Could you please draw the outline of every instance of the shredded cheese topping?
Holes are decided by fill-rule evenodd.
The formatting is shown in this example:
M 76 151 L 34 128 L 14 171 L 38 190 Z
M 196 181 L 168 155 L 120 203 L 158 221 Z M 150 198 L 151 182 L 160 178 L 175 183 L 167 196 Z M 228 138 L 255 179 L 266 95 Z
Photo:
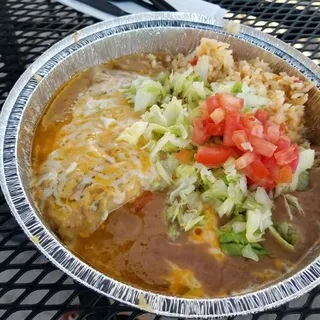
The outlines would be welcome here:
M 117 88 L 120 79 L 104 79 L 104 86 L 108 89 L 108 93 L 101 92 L 102 85 L 100 81 L 96 88 L 91 89 L 80 97 L 73 107 L 72 120 L 59 131 L 55 141 L 57 148 L 48 157 L 36 174 L 32 184 L 35 198 L 43 212 L 49 216 L 63 237 L 72 238 L 76 233 L 85 236 L 95 230 L 108 216 L 109 212 L 129 201 L 135 199 L 144 190 L 148 188 L 154 174 L 147 151 L 140 149 L 139 143 L 135 146 L 118 138 L 124 130 L 139 119 Z M 115 90 L 110 90 L 113 84 Z M 131 78 L 127 74 L 127 79 Z M 123 71 L 121 76 L 123 80 Z

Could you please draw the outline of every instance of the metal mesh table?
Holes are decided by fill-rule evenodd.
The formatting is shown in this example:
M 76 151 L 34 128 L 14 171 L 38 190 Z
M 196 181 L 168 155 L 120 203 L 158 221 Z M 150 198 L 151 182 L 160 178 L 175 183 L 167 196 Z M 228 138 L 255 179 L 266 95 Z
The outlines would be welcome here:
M 7 205 L 0 192 L 0 319 L 47 319 L 59 319 L 63 320 L 80 319 L 94 320 L 107 319 L 158 319 L 162 317 L 145 314 L 135 309 L 110 300 L 95 293 L 78 284 L 58 270 L 41 255 L 26 237 L 11 215 Z M 78 13 L 72 9 L 50 0 L 0 0 L 0 105 L 1 107 L 10 89 L 28 65 L 53 44 L 67 35 L 79 29 L 96 22 L 94 18 Z M 271 34 L 293 45 L 316 63 L 320 65 L 320 1 L 278 0 L 210 0 L 230 11 L 226 17 Z M 279 308 L 261 314 L 231 318 L 239 320 L 257 319 L 262 320 L 313 320 L 320 319 L 320 288 L 316 288 L 310 293 Z

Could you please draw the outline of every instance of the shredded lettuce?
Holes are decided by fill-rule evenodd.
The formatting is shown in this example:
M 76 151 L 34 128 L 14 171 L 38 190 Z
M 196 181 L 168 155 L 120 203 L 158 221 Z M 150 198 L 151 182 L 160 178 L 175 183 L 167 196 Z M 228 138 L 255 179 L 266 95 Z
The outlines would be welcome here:
M 232 198 L 228 198 L 218 207 L 216 207 L 216 210 L 220 217 L 222 217 L 224 215 L 230 215 L 234 206 L 235 203 L 233 199 Z
M 117 139 L 117 141 L 126 141 L 131 144 L 135 146 L 138 142 L 140 137 L 141 137 L 148 125 L 148 123 L 147 122 L 139 121 L 137 122 L 136 122 L 122 132 Z
M 234 222 L 232 226 L 232 228 L 235 233 L 238 233 L 242 232 L 246 230 L 246 223 L 244 222 Z
M 187 206 L 189 210 L 197 210 L 198 212 L 202 212 L 203 210 L 203 203 L 200 196 L 199 192 L 194 191 L 188 195 L 187 202 Z
M 287 249 L 291 251 L 292 251 L 294 250 L 294 246 L 299 237 L 292 225 L 286 222 L 281 222 L 283 223 L 280 223 L 270 227 L 270 231 L 271 233 L 280 244 Z
M 171 88 L 172 88 L 173 92 L 172 91 L 173 96 L 177 96 L 183 92 L 192 82 L 193 80 L 188 78 L 193 72 L 193 68 L 189 68 L 189 69 L 182 73 L 176 72 L 171 74 L 168 81 Z
M 155 178 L 151 185 L 151 191 L 162 191 L 168 187 L 173 181 L 173 175 L 175 171 L 175 170 L 179 164 L 179 162 L 176 158 L 175 154 L 167 154 L 166 158 L 161 160 L 159 160 L 155 163 L 159 163 L 156 167 L 159 177 Z
M 297 191 L 304 191 L 309 189 L 309 172 L 305 170 L 300 173 L 298 179 Z
M 223 253 L 229 255 L 238 256 L 242 256 L 253 260 L 258 261 L 258 255 L 265 255 L 269 253 L 258 243 L 250 243 L 246 236 L 244 231 L 235 232 L 233 229 L 235 225 L 244 223 L 244 216 L 238 216 L 230 221 L 218 230 L 219 236 L 219 240 Z
M 248 192 L 247 189 L 246 179 L 244 175 L 239 172 L 235 169 L 234 160 L 231 156 L 223 165 L 223 168 L 218 169 L 210 172 L 212 176 L 210 183 L 209 184 L 207 180 L 203 185 L 206 189 L 201 196 L 204 202 L 212 203 L 215 209 L 218 213 L 220 217 L 224 215 L 236 214 L 240 212 L 243 202 L 244 202 Z M 205 178 L 206 179 L 204 174 L 201 178 L 203 182 Z
M 188 114 L 187 110 L 183 107 L 182 102 L 183 101 L 179 100 L 175 97 L 173 97 L 171 101 L 168 103 L 163 104 L 162 107 L 164 110 L 163 115 L 166 120 L 166 126 L 170 127 L 171 126 L 181 122 L 186 123 L 187 121 Z
M 289 243 L 293 245 L 295 244 L 299 237 L 292 225 L 286 222 L 282 222 L 280 223 L 275 225 L 276 230 L 277 230 L 282 237 L 284 239 Z
M 174 152 L 187 147 L 191 141 L 180 138 L 178 138 L 173 134 L 169 132 L 166 132 L 155 144 L 152 149 L 150 154 L 151 158 L 155 158 L 160 151 L 170 152 Z
M 273 207 L 273 202 L 269 197 L 269 196 L 264 188 L 258 187 L 255 193 L 255 200 L 260 204 L 265 207 L 265 208 L 270 209 Z
M 201 164 L 197 163 L 196 162 L 194 166 L 198 169 L 199 169 L 200 179 L 201 183 L 205 189 L 209 189 L 213 183 L 215 183 L 217 179 L 214 176 L 212 170 L 209 169 L 205 166 Z
M 211 91 L 205 87 L 204 82 L 200 81 L 195 81 L 187 87 L 182 93 L 182 97 L 184 98 L 187 103 L 189 108 L 192 109 L 196 108 L 199 104 L 200 100 L 204 100 L 213 93 Z
M 232 93 L 241 93 L 242 91 L 242 82 L 240 81 L 236 81 L 238 82 L 235 82 L 231 90 Z
M 221 83 L 213 82 L 210 85 L 214 93 L 232 93 L 232 90 L 236 82 L 234 82 L 226 81 Z
M 297 197 L 294 196 L 290 194 L 283 194 L 284 201 L 285 207 L 290 218 L 290 220 L 293 220 L 293 215 L 297 213 L 304 214 L 304 210 L 303 209 L 300 205 L 298 200 Z
M 250 244 L 246 245 L 242 250 L 242 256 L 249 259 L 256 261 L 259 261 L 259 258 L 257 254 L 253 248 Z
M 156 81 L 160 82 L 163 86 L 165 85 L 169 78 L 169 74 L 166 72 L 160 72 L 155 79 L 155 81 Z
M 188 231 L 193 227 L 202 221 L 204 217 L 202 214 L 201 216 L 199 211 L 194 209 L 195 210 L 186 210 L 182 216 L 181 217 L 180 226 L 185 230 L 183 231 Z
M 298 165 L 294 174 L 292 178 L 292 182 L 289 187 L 289 191 L 293 191 L 297 190 L 299 182 L 299 178 L 301 173 L 304 172 L 312 167 L 314 162 L 315 156 L 315 151 L 311 149 L 304 149 L 299 152 L 299 160 Z M 304 179 L 306 179 L 306 176 L 304 176 Z
M 173 182 L 171 178 L 165 169 L 162 165 L 160 161 L 157 161 L 156 164 L 156 168 L 159 175 L 165 182 L 169 185 Z
M 166 211 L 166 217 L 169 222 L 174 222 L 177 218 L 179 215 L 183 214 L 183 206 L 184 204 L 178 202 L 180 201 L 176 200 L 171 204 L 172 205 L 168 207 Z
M 187 178 L 191 176 L 193 176 L 197 174 L 197 169 L 192 165 L 181 164 L 176 168 L 175 173 L 176 177 L 179 179 Z
M 134 104 L 134 108 L 135 112 L 141 113 L 145 112 L 147 108 L 152 106 L 154 104 L 162 101 L 162 100 L 166 94 L 166 92 L 161 83 L 153 80 L 147 77 L 140 76 L 132 82 L 130 87 L 123 88 L 122 91 L 124 92 L 128 102 Z
M 273 223 L 271 218 L 272 214 L 270 210 L 267 210 L 264 212 L 260 210 L 256 209 L 254 210 L 248 210 L 247 213 L 247 217 L 246 238 L 247 238 L 249 242 L 256 242 L 261 241 L 266 229 L 268 229 Z
M 153 105 L 150 109 L 150 110 L 144 113 L 141 117 L 143 120 L 151 124 L 157 124 L 161 126 L 166 127 L 168 126 L 167 121 L 167 120 L 163 114 L 163 112 L 158 105 Z

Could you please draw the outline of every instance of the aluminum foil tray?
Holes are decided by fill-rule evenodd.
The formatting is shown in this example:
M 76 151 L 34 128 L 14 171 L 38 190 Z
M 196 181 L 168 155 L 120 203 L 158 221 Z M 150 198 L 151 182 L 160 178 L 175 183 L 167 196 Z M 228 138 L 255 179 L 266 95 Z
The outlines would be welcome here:
M 1 187 L 13 214 L 29 238 L 34 241 L 39 250 L 56 266 L 80 283 L 100 293 L 140 309 L 139 298 L 142 293 L 148 305 L 154 313 L 168 316 L 209 318 L 254 313 L 278 306 L 309 291 L 320 283 L 320 267 L 319 250 L 315 250 L 290 274 L 283 279 L 257 291 L 231 297 L 211 299 L 187 299 L 161 295 L 141 290 L 115 280 L 97 271 L 73 255 L 50 230 L 34 203 L 29 190 L 31 147 L 35 126 L 46 104 L 55 91 L 74 74 L 87 68 L 124 55 L 141 52 L 169 51 L 174 54 L 191 52 L 203 36 L 230 43 L 234 53 L 239 59 L 250 59 L 258 56 L 270 64 L 275 71 L 285 71 L 292 75 L 298 75 L 314 82 L 315 86 L 306 107 L 307 123 L 310 128 L 309 135 L 316 143 L 319 128 L 316 114 L 307 112 L 320 101 L 320 69 L 313 62 L 293 48 L 268 35 L 242 25 L 236 35 L 230 34 L 224 29 L 225 21 L 215 18 L 183 13 L 148 13 L 119 18 L 93 25 L 77 32 L 61 41 L 48 50 L 29 67 L 16 83 L 5 102 L 0 121 Z

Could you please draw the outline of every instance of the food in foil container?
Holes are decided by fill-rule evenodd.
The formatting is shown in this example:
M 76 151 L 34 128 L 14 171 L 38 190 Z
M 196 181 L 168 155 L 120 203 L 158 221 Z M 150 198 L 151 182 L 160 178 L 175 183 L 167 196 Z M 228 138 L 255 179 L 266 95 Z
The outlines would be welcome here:
M 240 61 L 234 57 L 229 45 L 212 39 L 203 38 L 194 52 L 188 55 L 172 55 L 164 52 L 130 55 L 88 69 L 73 76 L 71 80 L 62 86 L 50 101 L 37 126 L 33 144 L 33 177 L 31 186 L 34 198 L 40 211 L 68 248 L 96 269 L 118 280 L 142 289 L 180 297 L 224 297 L 256 289 L 281 277 L 294 268 L 319 241 L 320 173 L 315 160 L 318 151 L 304 138 L 304 108 L 312 83 L 284 73 L 274 73 L 268 64 L 258 58 L 250 61 Z

